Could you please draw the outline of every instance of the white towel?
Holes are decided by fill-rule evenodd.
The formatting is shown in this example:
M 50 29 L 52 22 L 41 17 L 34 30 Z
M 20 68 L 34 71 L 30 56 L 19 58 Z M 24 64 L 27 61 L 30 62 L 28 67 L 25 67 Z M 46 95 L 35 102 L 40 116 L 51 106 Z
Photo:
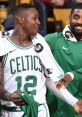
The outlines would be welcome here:
M 37 36 L 32 37 L 32 41 L 34 45 L 34 49 L 35 49 L 43 65 L 47 72 L 47 74 L 45 74 L 55 82 L 58 81 L 64 77 L 64 73 L 60 66 L 58 65 L 51 52 L 50 48 L 44 39 L 40 34 L 35 35 Z M 0 48 L 1 52 L 0 50 L 0 56 L 1 56 L 8 53 L 8 52 L 13 50 L 17 48 L 16 47 L 10 43 L 7 39 L 7 37 L 6 35 L 3 39 L 1 36 L 0 41 L 1 47 Z M 9 35 L 11 35 L 13 31 L 12 29 L 10 32 L 9 30 Z M 7 49 L 4 49 L 5 48 Z
M 10 52 L 11 51 L 15 50 L 17 48 L 13 45 L 7 40 L 8 37 L 5 33 L 5 36 L 3 36 L 1 30 L 0 33 L 0 56 L 2 56 Z M 9 31 L 10 36 L 11 35 L 13 31 L 12 29 L 11 31 Z
M 54 58 L 52 54 L 49 46 L 41 35 L 38 34 L 34 37 L 32 37 L 32 41 L 35 47 L 35 51 L 36 51 L 41 61 L 48 73 L 48 76 L 55 82 L 56 82 L 63 78 L 64 76 L 64 72 L 58 64 Z
M 70 25 L 66 25 L 64 29 L 63 28 L 63 32 L 62 32 L 64 37 L 65 37 L 66 40 L 71 40 L 69 41 L 77 42 L 77 40 L 73 34 L 70 29 Z

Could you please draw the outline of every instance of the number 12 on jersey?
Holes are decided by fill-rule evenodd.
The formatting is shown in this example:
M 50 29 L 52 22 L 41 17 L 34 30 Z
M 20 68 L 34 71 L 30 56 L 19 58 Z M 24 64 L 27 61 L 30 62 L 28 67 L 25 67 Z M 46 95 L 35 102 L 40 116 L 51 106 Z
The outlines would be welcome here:
M 37 80 L 36 76 L 34 76 L 28 75 L 30 76 L 26 76 L 25 78 L 24 91 L 28 92 L 28 94 L 36 95 L 36 90 L 34 89 L 33 88 L 37 86 Z M 17 76 L 15 80 L 17 83 L 17 90 L 20 90 L 21 92 L 22 83 L 24 79 L 23 80 L 22 76 Z M 29 90 L 31 87 L 32 90 L 31 91 Z M 29 82 L 32 81 L 32 83 Z

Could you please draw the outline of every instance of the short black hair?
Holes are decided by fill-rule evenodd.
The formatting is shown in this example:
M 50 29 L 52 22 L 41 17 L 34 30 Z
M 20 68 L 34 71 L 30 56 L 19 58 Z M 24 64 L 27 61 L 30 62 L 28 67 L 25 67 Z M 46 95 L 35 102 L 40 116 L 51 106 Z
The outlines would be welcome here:
M 4 27 L 5 31 L 8 31 L 13 29 L 14 27 L 14 14 L 16 14 L 21 13 L 19 12 L 25 9 L 31 8 L 35 8 L 32 4 L 24 3 L 23 4 L 19 4 L 18 7 L 17 5 L 14 11 L 14 13 L 8 15 L 6 19 L 2 22 L 2 24 Z
M 35 6 L 31 4 L 27 3 L 23 3 L 21 4 L 20 4 L 16 6 L 13 14 L 14 16 L 18 14 L 24 10 L 26 10 L 30 8 L 35 8 Z
M 71 13 L 72 16 L 72 12 L 73 13 L 75 9 L 82 9 L 82 3 L 75 3 L 72 8 Z

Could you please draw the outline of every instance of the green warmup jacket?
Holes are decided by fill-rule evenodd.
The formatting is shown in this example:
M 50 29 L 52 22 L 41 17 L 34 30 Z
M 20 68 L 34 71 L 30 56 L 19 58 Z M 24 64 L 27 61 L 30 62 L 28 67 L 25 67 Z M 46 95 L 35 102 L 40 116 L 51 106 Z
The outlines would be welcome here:
M 73 95 L 79 99 L 82 99 L 82 41 L 75 42 L 68 40 L 65 39 L 62 33 L 54 33 L 46 35 L 46 37 L 45 37 L 47 41 L 48 42 L 54 57 L 57 61 L 64 71 L 65 73 L 68 72 L 72 72 L 74 75 L 74 80 L 69 84 L 67 88 Z M 73 107 L 72 107 L 63 101 L 58 98 L 56 98 L 56 106 L 54 106 L 55 108 L 53 108 L 53 97 L 54 95 L 53 94 L 49 92 L 47 98 L 47 100 L 49 105 L 50 113 L 51 117 L 82 117 L 82 115 L 77 115 L 73 109 Z M 55 110 L 56 107 L 57 110 Z M 52 107 L 53 109 L 51 109 Z

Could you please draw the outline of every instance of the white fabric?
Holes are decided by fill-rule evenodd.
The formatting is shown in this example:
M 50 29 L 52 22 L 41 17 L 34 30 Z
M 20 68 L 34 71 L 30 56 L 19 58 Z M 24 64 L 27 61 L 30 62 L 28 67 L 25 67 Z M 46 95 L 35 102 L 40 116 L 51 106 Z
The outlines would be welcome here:
M 60 66 L 58 64 L 52 54 L 50 48 L 44 39 L 41 35 L 37 34 L 35 38 L 34 36 L 32 40 L 35 47 L 37 43 L 39 43 L 43 46 L 43 50 L 41 52 L 37 53 L 46 70 L 49 69 L 51 73 L 52 72 L 53 73 L 47 75 L 55 82 L 58 81 L 64 77 L 64 72 Z
M 3 110 L 2 109 L 1 116 L 2 117 L 22 117 L 24 113 L 25 112 L 11 112 Z
M 70 93 L 64 86 L 61 88 L 60 89 L 56 88 L 56 83 L 55 83 L 49 79 L 47 79 L 46 84 L 46 85 L 53 93 L 66 102 L 72 106 L 76 105 L 74 104 L 79 100 L 72 95 Z
M 77 40 L 73 34 L 72 33 L 70 29 L 70 25 L 66 25 L 64 29 L 63 28 L 63 32 L 62 32 L 64 37 L 65 37 L 66 40 L 71 40 L 69 41 L 77 42 Z M 70 75 L 72 80 L 74 79 L 74 74 L 70 72 L 68 72 L 66 73 Z M 67 49 L 65 48 L 63 47 L 63 49 Z M 66 35 L 67 35 L 67 36 L 66 37 Z M 67 37 L 68 37 L 68 38 L 67 39 Z
M 41 35 L 37 34 L 36 36 L 32 38 L 32 40 L 35 47 L 37 43 L 39 43 L 43 46 L 43 50 L 41 52 L 37 53 L 46 70 L 48 70 L 46 69 L 50 70 L 51 74 L 48 74 L 48 78 L 49 76 L 54 82 L 58 81 L 64 77 L 64 72 L 61 68 L 57 63 L 52 54 L 50 48 L 44 39 Z M 6 54 L 11 51 L 15 50 L 16 48 L 17 47 L 12 44 L 7 40 L 7 36 L 2 37 L 1 35 L 0 42 L 0 46 L 1 44 L 0 48 L 1 52 L 0 50 L 0 56 L 2 56 Z M 9 30 L 9 34 L 11 35 L 13 31 L 12 29 L 10 32 Z
M 6 36 L 7 38 L 6 34 L 4 37 L 0 31 L 0 56 L 2 56 L 6 54 L 10 51 L 12 51 L 16 49 L 16 47 L 11 44 L 7 39 Z M 11 34 L 13 31 L 12 29 L 9 33 Z
M 35 95 L 34 96 L 35 101 L 36 101 L 41 104 L 46 102 L 46 88 L 45 83 L 46 79 L 44 75 L 44 69 L 40 63 L 40 61 L 39 56 L 38 58 L 36 51 L 35 53 L 34 48 L 33 44 L 29 46 L 28 47 L 28 48 L 23 47 L 21 48 L 17 47 L 17 49 L 15 51 L 9 52 L 5 63 L 4 70 L 4 86 L 7 91 L 11 93 L 17 90 L 18 88 L 18 86 L 22 92 L 26 90 L 31 93 Z M 14 106 L 15 105 L 11 102 L 3 101 L 4 102 L 0 102 L 4 105 L 4 104 L 10 107 L 10 106 Z M 20 86 L 19 86 L 19 82 L 20 82 Z
M 75 42 L 77 42 L 77 40 L 70 30 L 70 25 L 66 25 L 64 29 L 63 28 L 63 33 L 62 31 L 64 38 L 65 36 L 65 39 Z M 67 34 L 68 38 L 66 36 Z
M 43 105 L 39 106 L 38 111 L 38 117 L 50 117 L 49 112 L 49 110 L 47 104 L 41 104 Z
M 72 72 L 68 72 L 65 74 L 69 74 L 71 76 L 71 80 L 75 79 L 74 78 L 74 74 Z
M 50 117 L 48 108 L 47 104 L 42 104 L 44 105 L 40 105 L 38 108 L 38 117 Z M 3 109 L 1 113 L 2 115 L 0 117 L 23 117 L 24 113 L 25 112 L 20 111 L 22 112 L 9 112 L 4 110 Z
M 59 91 L 57 88 L 57 92 L 55 87 L 54 85 L 54 82 L 55 82 L 60 80 L 62 77 L 63 79 L 64 73 L 63 71 L 57 63 L 53 56 L 52 57 L 51 51 L 49 47 L 43 37 L 38 34 L 37 34 L 35 38 L 33 40 L 33 44 L 36 46 L 37 43 L 41 43 L 42 47 L 43 45 L 43 49 L 40 53 L 36 53 L 39 57 L 41 60 L 43 64 L 46 69 L 51 69 L 49 70 L 53 73 L 49 76 L 51 79 L 51 85 L 49 86 L 55 90 L 55 92 L 59 93 L 57 94 L 61 96 L 60 97 L 62 96 L 64 100 L 66 100 L 69 104 L 74 105 L 74 104 L 77 100 L 77 99 L 74 101 L 69 102 L 68 100 L 68 96 L 71 101 L 70 97 L 73 97 L 71 96 L 70 95 L 68 92 L 69 96 L 68 95 L 66 96 L 65 90 L 61 88 Z M 0 56 L 4 55 L 10 52 L 11 51 L 12 51 L 10 54 L 11 56 L 17 49 L 17 47 L 10 43 L 6 38 L 5 36 L 4 38 L 0 39 L 0 44 L 1 44 L 0 48 L 1 52 L 0 50 Z M 19 57 L 19 54 L 15 54 L 18 55 Z M 59 94 L 63 93 L 62 95 Z M 25 54 L 25 52 L 22 53 Z M 11 50 L 16 50 L 14 51 Z M 54 81 L 53 83 L 52 81 Z M 21 52 L 20 53 L 21 55 Z M 40 83 L 41 85 L 41 82 Z M 51 86 L 52 84 L 52 87 Z

